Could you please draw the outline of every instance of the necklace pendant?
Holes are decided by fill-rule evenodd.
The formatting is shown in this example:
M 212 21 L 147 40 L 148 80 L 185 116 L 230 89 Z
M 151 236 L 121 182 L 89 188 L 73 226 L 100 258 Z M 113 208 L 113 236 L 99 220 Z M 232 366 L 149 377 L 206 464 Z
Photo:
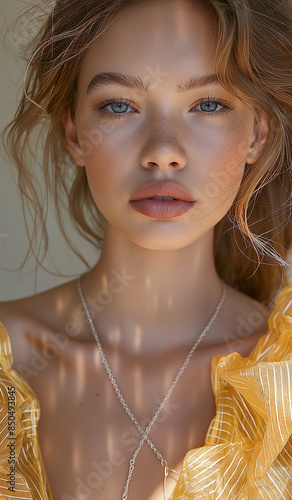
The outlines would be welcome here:
M 164 471 L 163 488 L 164 496 L 164 500 L 167 500 L 166 493 L 166 488 L 168 473 L 168 467 L 166 464 L 164 467 Z
M 168 467 L 167 463 L 166 463 L 162 466 L 164 466 L 164 471 L 163 486 L 164 500 L 167 500 L 167 493 L 166 489 L 167 485 L 167 478 L 170 477 L 171 477 L 169 473 L 172 472 L 178 476 L 179 478 L 179 473 L 175 471 L 175 470 Z M 175 480 L 176 479 L 172 477 L 172 480 L 173 478 L 177 483 L 177 480 Z

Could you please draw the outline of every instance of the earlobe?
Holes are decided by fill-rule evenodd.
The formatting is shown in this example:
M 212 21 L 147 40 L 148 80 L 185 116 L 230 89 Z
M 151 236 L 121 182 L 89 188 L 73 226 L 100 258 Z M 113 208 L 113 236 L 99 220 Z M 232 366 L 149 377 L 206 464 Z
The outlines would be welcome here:
M 77 165 L 81 166 L 85 165 L 82 152 L 79 141 L 78 136 L 77 128 L 75 124 L 72 120 L 70 109 L 63 118 L 62 121 L 64 129 L 65 138 L 66 138 L 67 149 L 72 159 Z
M 259 157 L 267 141 L 269 130 L 269 123 L 267 117 L 263 115 L 257 120 L 255 118 L 254 133 L 253 137 L 246 159 L 246 164 L 254 164 Z

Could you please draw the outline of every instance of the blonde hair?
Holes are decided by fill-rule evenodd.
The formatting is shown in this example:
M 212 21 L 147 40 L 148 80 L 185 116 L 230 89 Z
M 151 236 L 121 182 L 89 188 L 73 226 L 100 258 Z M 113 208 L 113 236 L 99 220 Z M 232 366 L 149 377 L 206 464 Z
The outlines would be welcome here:
M 268 141 L 254 165 L 247 165 L 241 186 L 229 213 L 215 226 L 214 251 L 217 273 L 231 286 L 262 302 L 269 302 L 281 286 L 287 284 L 287 254 L 292 242 L 291 217 L 291 145 L 292 99 L 291 28 L 292 24 L 291 3 L 274 0 L 204 0 L 214 11 L 218 39 L 216 57 L 216 71 L 220 82 L 229 92 L 243 94 L 258 115 L 264 114 L 269 121 Z M 31 251 L 38 257 L 36 250 L 37 228 L 41 227 L 42 239 L 46 253 L 48 246 L 48 237 L 45 225 L 46 214 L 31 165 L 32 157 L 37 166 L 31 132 L 38 128 L 38 142 L 44 138 L 41 170 L 45 177 L 46 193 L 53 194 L 59 225 L 71 248 L 84 260 L 67 235 L 60 207 L 65 199 L 73 222 L 83 237 L 98 247 L 102 247 L 105 221 L 94 202 L 88 186 L 85 170 L 73 164 L 67 152 L 62 118 L 69 109 L 73 118 L 79 66 L 84 52 L 94 39 L 98 41 L 114 22 L 123 8 L 131 4 L 136 0 L 57 0 L 28 48 L 31 56 L 28 62 L 24 92 L 14 119 L 5 129 L 4 144 L 18 171 L 18 180 L 23 199 L 29 202 L 35 228 L 30 236 Z

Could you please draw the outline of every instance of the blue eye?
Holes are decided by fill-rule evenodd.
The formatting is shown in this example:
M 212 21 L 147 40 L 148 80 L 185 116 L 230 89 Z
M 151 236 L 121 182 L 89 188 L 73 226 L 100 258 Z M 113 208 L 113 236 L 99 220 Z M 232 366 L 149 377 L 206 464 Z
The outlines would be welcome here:
M 214 97 L 207 96 L 209 97 L 201 99 L 199 103 L 190 111 L 195 111 L 200 113 L 203 116 L 218 117 L 223 115 L 230 111 L 235 109 L 235 107 L 225 100 Z
M 119 118 L 129 114 L 129 113 L 126 112 L 128 107 L 132 109 L 131 113 L 134 112 L 130 105 L 131 104 L 130 102 L 123 99 L 119 99 L 121 100 L 108 100 L 104 101 L 95 108 L 99 111 L 99 112 L 107 117 L 112 118 Z M 105 108 L 109 106 L 110 108 L 111 106 L 111 111 L 107 111 Z
M 115 102 L 109 105 L 112 107 L 113 112 L 121 113 L 126 110 L 129 106 L 129 105 L 123 102 Z M 116 107 L 115 109 L 113 108 Z
M 224 107 L 217 102 L 213 101 L 208 101 L 206 102 L 201 102 L 199 106 L 200 106 L 201 110 L 201 111 L 209 113 L 218 111 L 218 106 L 221 106 L 221 108 Z

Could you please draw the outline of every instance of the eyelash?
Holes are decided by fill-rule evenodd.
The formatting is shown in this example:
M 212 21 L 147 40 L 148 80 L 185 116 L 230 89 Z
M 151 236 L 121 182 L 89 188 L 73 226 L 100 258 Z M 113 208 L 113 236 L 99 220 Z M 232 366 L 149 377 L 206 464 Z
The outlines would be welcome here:
M 102 115 L 107 117 L 111 119 L 119 119 L 124 116 L 134 112 L 128 113 L 119 113 L 109 112 L 105 110 L 105 107 L 112 104 L 122 103 L 127 105 L 132 108 L 131 102 L 122 98 L 117 99 L 109 99 L 105 100 L 98 104 L 92 107 Z M 217 116 L 226 114 L 229 111 L 234 109 L 235 107 L 230 105 L 229 103 L 223 100 L 219 100 L 214 97 L 204 98 L 200 99 L 196 107 L 202 104 L 207 102 L 211 102 L 223 107 L 221 110 L 213 112 L 199 111 L 205 115 Z

